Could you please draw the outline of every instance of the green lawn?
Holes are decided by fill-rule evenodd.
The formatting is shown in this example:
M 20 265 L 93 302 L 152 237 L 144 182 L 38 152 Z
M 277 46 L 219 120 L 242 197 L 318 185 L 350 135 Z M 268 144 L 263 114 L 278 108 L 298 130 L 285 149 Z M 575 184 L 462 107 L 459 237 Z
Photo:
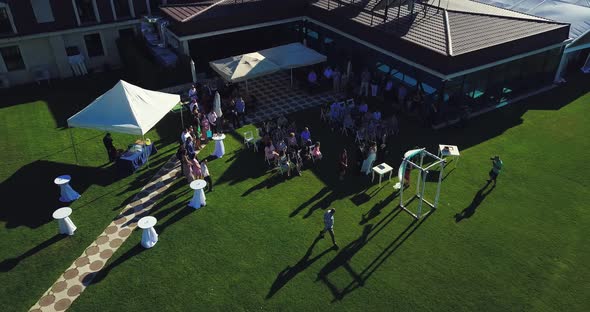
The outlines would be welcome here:
M 398 208 L 399 200 L 392 187 L 394 180 L 379 186 L 351 172 L 343 183 L 337 180 L 336 166 L 337 152 L 344 146 L 351 148 L 351 142 L 320 125 L 318 110 L 296 113 L 296 119 L 310 126 L 314 139 L 321 141 L 325 159 L 299 176 L 286 179 L 266 171 L 263 155 L 242 148 L 239 132 L 226 139 L 227 156 L 209 163 L 216 189 L 207 195 L 207 207 L 196 211 L 185 207 L 192 194 L 184 179 L 179 179 L 156 204 L 150 214 L 158 218 L 159 243 L 148 251 L 139 246 L 141 231 L 135 231 L 71 308 L 75 311 L 152 310 L 234 311 L 239 310 L 317 310 L 528 311 L 586 311 L 590 309 L 589 229 L 590 219 L 583 203 L 590 195 L 586 157 L 590 142 L 586 136 L 590 129 L 590 77 L 580 77 L 564 86 L 469 121 L 466 125 L 435 131 L 417 128 L 409 122 L 401 121 L 401 135 L 390 140 L 386 161 L 397 169 L 403 152 L 420 145 L 435 153 L 438 143 L 457 144 L 463 154 L 456 170 L 452 161 L 445 171 L 440 208 L 426 218 L 416 221 Z M 160 149 L 151 166 L 126 179 L 116 176 L 105 163 L 106 157 L 100 140 L 102 133 L 73 129 L 81 166 L 76 166 L 68 131 L 60 128 L 68 114 L 55 111 L 77 111 L 64 103 L 37 101 L 0 108 L 0 127 L 6 159 L 0 167 L 4 198 L 15 198 L 2 205 L 0 217 L 3 224 L 0 246 L 3 293 L 0 303 L 1 311 L 20 311 L 29 308 L 174 152 L 179 116 L 171 114 L 148 135 Z M 48 216 L 57 206 L 58 189 L 52 183 L 54 176 L 62 172 L 74 175 L 73 186 L 83 193 L 81 199 L 71 204 L 78 229 L 75 236 L 62 239 L 55 238 L 56 226 Z M 329 238 L 317 240 L 324 208 L 336 207 L 335 230 L 340 249 L 332 250 Z M 495 187 L 481 191 L 491 165 L 489 158 L 497 153 L 504 159 L 504 169 Z M 121 144 L 135 138 L 115 135 L 115 142 Z M 455 215 L 466 209 L 468 217 L 457 222 Z M 436 183 L 427 182 L 428 196 L 432 196 Z M 70 99 L 84 103 L 86 94 Z M 27 190 L 31 195 L 16 195 L 16 190 Z M 209 145 L 202 155 L 208 155 L 214 146 Z

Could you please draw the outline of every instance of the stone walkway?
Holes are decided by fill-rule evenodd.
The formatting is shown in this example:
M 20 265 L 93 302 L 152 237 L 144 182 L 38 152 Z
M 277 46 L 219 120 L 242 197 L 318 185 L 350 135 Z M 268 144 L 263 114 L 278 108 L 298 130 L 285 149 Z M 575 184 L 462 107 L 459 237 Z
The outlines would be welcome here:
M 180 169 L 175 154 L 158 172 L 142 190 L 137 194 L 132 203 L 126 206 L 122 211 L 94 242 L 89 245 L 84 251 L 43 295 L 30 311 L 65 311 L 81 294 L 116 251 L 125 241 L 137 226 L 137 222 L 141 217 L 149 215 L 149 212 L 156 202 L 176 179 Z

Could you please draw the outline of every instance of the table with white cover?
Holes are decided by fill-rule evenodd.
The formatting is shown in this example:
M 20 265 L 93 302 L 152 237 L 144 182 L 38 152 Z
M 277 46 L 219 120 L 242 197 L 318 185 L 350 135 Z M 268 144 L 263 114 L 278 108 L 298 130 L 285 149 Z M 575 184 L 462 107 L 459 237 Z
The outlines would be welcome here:
M 458 147 L 454 145 L 439 144 L 438 156 L 441 157 L 453 157 L 455 162 L 455 167 L 457 167 L 460 156 L 460 153 Z
M 60 196 L 59 200 L 62 202 L 71 202 L 79 198 L 80 194 L 75 191 L 69 184 L 71 180 L 71 176 L 67 175 L 61 175 L 54 179 L 54 183 L 60 187 Z
M 191 200 L 188 205 L 189 206 L 193 208 L 198 209 L 206 205 L 206 199 L 205 194 L 203 189 L 207 186 L 207 181 L 203 180 L 198 179 L 200 180 L 195 180 L 190 183 L 190 187 L 194 190 L 194 194 Z
M 218 158 L 221 158 L 225 153 L 225 148 L 223 140 L 226 138 L 225 134 L 216 134 L 215 136 L 214 134 L 212 138 L 215 142 L 215 149 L 213 155 L 214 155 Z
M 69 207 L 63 207 L 56 210 L 53 214 L 53 218 L 57 220 L 59 228 L 59 233 L 62 234 L 73 235 L 77 228 L 69 217 L 73 210 Z
M 382 178 L 384 174 L 389 173 L 389 180 L 391 180 L 392 172 L 393 172 L 393 168 L 385 163 L 383 163 L 381 164 L 376 166 L 372 168 L 372 179 L 371 181 L 373 182 L 375 176 L 375 172 L 377 172 L 379 175 L 379 185 L 381 185 Z
M 158 239 L 158 235 L 155 230 L 154 227 L 157 222 L 156 218 L 151 216 L 147 216 L 140 219 L 137 224 L 139 228 L 143 229 L 141 244 L 144 248 L 151 248 L 157 243 Z

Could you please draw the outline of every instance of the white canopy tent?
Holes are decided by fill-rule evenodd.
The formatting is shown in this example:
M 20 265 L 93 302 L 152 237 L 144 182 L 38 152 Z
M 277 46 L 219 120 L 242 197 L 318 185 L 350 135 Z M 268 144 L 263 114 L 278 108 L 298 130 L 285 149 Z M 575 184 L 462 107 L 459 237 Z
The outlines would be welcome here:
M 293 43 L 237 56 L 231 57 L 210 62 L 210 66 L 228 82 L 238 82 L 274 73 L 280 70 L 289 70 L 300 67 L 312 65 L 326 61 L 327 57 L 307 47 L 300 43 Z
M 114 87 L 96 99 L 88 106 L 66 120 L 69 127 L 93 129 L 129 134 L 139 135 L 143 136 L 163 118 L 172 108 L 180 102 L 180 97 L 179 95 L 147 90 L 131 84 L 122 80 L 120 80 Z

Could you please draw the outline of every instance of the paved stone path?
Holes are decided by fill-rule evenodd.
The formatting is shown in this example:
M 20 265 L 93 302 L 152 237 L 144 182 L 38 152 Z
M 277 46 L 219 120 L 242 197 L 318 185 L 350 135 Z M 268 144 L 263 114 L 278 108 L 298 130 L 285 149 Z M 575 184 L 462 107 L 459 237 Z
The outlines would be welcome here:
M 92 281 L 92 280 L 137 226 L 137 222 L 141 217 L 149 215 L 149 212 L 156 202 L 176 179 L 180 169 L 175 154 L 136 196 L 133 202 L 127 205 L 122 211 L 94 242 L 89 245 L 84 251 L 43 295 L 30 311 L 64 311 L 72 304 Z

